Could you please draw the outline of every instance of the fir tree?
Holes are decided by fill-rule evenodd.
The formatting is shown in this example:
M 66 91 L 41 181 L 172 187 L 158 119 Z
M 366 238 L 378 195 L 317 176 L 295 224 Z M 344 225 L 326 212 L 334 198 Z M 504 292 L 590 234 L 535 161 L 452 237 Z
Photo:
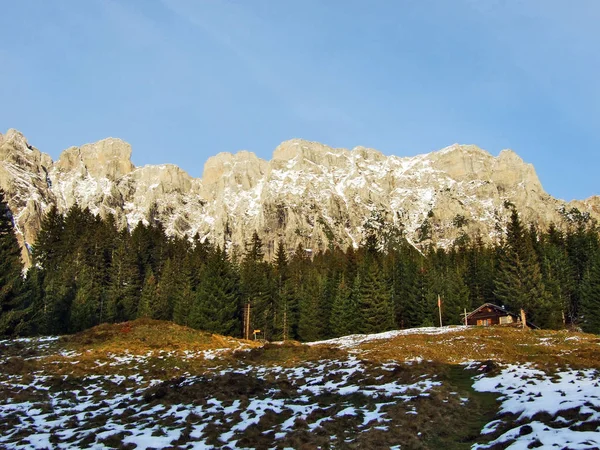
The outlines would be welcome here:
M 109 322 L 119 322 L 136 319 L 141 289 L 140 274 L 138 265 L 137 256 L 131 244 L 131 237 L 125 230 L 119 234 L 116 247 L 112 255 L 110 267 L 108 271 L 109 282 L 106 290 L 107 312 L 106 317 Z
M 100 299 L 102 294 L 101 289 L 94 274 L 89 266 L 84 266 L 78 275 L 77 286 L 76 292 L 70 310 L 70 331 L 76 332 L 90 328 L 98 324 L 100 311 L 99 312 Z
M 496 297 L 501 304 L 514 311 L 525 310 L 533 323 L 536 319 L 536 313 L 546 306 L 548 298 L 542 279 L 540 267 L 531 241 L 528 237 L 522 225 L 517 212 L 513 209 L 510 221 L 507 227 L 507 235 L 500 258 L 499 269 L 495 280 L 496 292 Z
M 306 282 L 300 286 L 299 299 L 298 338 L 303 341 L 314 341 L 320 339 L 318 321 L 319 301 L 322 295 L 322 283 L 317 273 L 311 270 L 306 277 Z
M 271 339 L 275 328 L 275 301 L 273 293 L 274 286 L 269 278 L 271 266 L 263 261 L 264 255 L 262 248 L 262 242 L 255 231 L 251 242 L 246 244 L 246 251 L 241 266 L 241 297 L 242 301 L 240 306 L 249 304 L 251 308 L 251 328 L 262 330 L 266 339 Z
M 182 285 L 181 276 L 181 272 L 177 266 L 171 258 L 167 258 L 164 264 L 160 277 L 157 290 L 157 294 L 152 314 L 152 318 L 159 320 L 171 320 L 172 316 L 173 306 L 177 298 L 180 294 Z
M 364 275 L 361 280 L 359 291 L 359 303 L 362 316 L 362 323 L 360 329 L 362 333 L 375 333 L 389 330 L 394 328 L 394 312 L 389 293 L 381 269 L 377 263 L 373 262 L 368 258 L 366 264 L 366 266 L 362 272 Z
M 593 333 L 600 334 L 600 252 L 596 251 L 592 259 L 591 266 L 584 276 L 581 291 L 581 304 L 580 325 L 584 331 Z
M 356 300 L 357 296 L 352 286 L 348 286 L 343 275 L 336 290 L 335 298 L 332 306 L 331 325 L 333 335 L 337 337 L 356 333 L 360 328 L 360 318 L 358 310 L 358 305 Z M 357 284 L 361 282 L 359 280 Z
M 23 280 L 21 275 L 23 268 L 20 256 L 20 250 L 13 226 L 10 211 L 4 197 L 4 193 L 0 189 L 0 335 L 7 334 L 13 334 L 15 330 L 22 318 L 22 313 L 18 311 L 23 309 L 23 299 L 20 295 Z
M 58 268 L 63 261 L 64 226 L 64 218 L 58 211 L 55 205 L 52 205 L 42 220 L 36 241 L 32 249 L 34 264 L 38 265 L 48 271 Z
M 182 266 L 180 269 L 180 283 L 177 295 L 174 300 L 173 311 L 173 321 L 178 324 L 188 326 L 190 325 L 190 312 L 194 301 L 195 293 L 193 282 L 194 278 L 192 274 L 194 270 L 192 266 L 192 254 L 188 253 L 185 258 Z
M 146 270 L 145 278 L 143 283 L 138 307 L 137 316 L 139 318 L 152 318 L 154 314 L 157 292 L 157 281 L 154 275 L 153 269 L 149 266 Z
M 425 321 L 426 313 L 425 302 L 426 304 L 425 286 L 426 270 L 415 261 L 407 258 L 400 263 L 400 270 L 399 278 L 400 286 L 396 294 L 397 301 L 396 306 L 396 320 L 398 325 L 402 328 L 410 328 L 419 326 Z
M 284 246 L 283 241 L 279 241 L 277 248 L 274 263 L 274 273 L 276 286 L 276 290 L 275 294 L 276 298 L 275 304 L 276 314 L 276 318 L 273 336 L 284 340 L 290 338 L 291 324 L 293 318 L 291 308 L 294 303 L 294 292 L 291 284 L 289 270 L 289 263 L 286 251 Z
M 201 280 L 191 314 L 191 326 L 218 334 L 239 336 L 241 328 L 239 317 L 239 300 L 240 296 L 239 279 L 225 253 L 217 248 L 209 258 Z

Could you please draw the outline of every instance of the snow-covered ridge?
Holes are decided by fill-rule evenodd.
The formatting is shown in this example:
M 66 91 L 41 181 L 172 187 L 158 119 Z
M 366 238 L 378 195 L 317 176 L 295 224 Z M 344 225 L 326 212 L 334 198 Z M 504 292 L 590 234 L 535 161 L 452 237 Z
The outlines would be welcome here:
M 290 251 L 299 244 L 315 250 L 328 248 L 331 240 L 343 248 L 361 243 L 365 224 L 382 229 L 393 227 L 404 230 L 411 243 L 447 245 L 465 233 L 478 233 L 487 241 L 499 237 L 495 225 L 508 215 L 504 203 L 509 201 L 517 206 L 525 221 L 537 222 L 542 226 L 563 220 L 558 211 L 566 204 L 549 196 L 543 190 L 532 166 L 523 162 L 513 151 L 503 151 L 497 158 L 476 146 L 455 144 L 440 151 L 411 157 L 386 156 L 374 149 L 358 147 L 351 150 L 334 148 L 318 143 L 296 139 L 282 143 L 275 150 L 271 161 L 262 160 L 250 152 L 222 153 L 207 160 L 202 179 L 192 178 L 183 170 L 173 165 L 135 167 L 130 160 L 132 150 L 129 144 L 114 138 L 67 149 L 56 162 L 30 145 L 22 134 L 11 129 L 0 141 L 0 185 L 7 193 L 22 244 L 34 243 L 43 213 L 54 203 L 63 212 L 76 203 L 100 215 L 113 214 L 120 225 L 133 227 L 140 221 L 160 220 L 169 234 L 191 236 L 197 233 L 203 238 L 241 248 L 256 230 L 266 245 L 266 255 L 270 256 L 278 241 L 283 239 Z M 600 206 L 593 202 L 577 204 L 600 219 Z M 459 227 L 454 221 L 457 217 L 465 218 Z

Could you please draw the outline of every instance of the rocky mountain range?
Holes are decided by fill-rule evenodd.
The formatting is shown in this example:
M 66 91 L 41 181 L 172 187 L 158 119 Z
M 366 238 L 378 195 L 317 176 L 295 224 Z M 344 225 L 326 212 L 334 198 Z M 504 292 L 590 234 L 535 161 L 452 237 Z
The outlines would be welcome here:
M 30 263 L 29 248 L 35 241 L 44 214 L 53 203 L 63 212 L 76 203 L 102 216 L 113 214 L 120 226 L 135 227 L 138 222 L 161 221 L 168 234 L 193 236 L 197 233 L 203 238 L 241 250 L 256 230 L 263 240 L 267 257 L 272 255 L 277 242 L 283 240 L 290 251 L 301 243 L 309 252 L 324 249 L 333 243 L 343 248 L 361 243 L 367 229 L 375 229 L 382 233 L 399 229 L 417 247 L 430 244 L 448 246 L 463 234 L 481 236 L 484 241 L 497 240 L 508 213 L 508 201 L 516 207 L 524 220 L 545 227 L 551 223 L 564 224 L 573 207 L 595 219 L 600 219 L 600 197 L 595 196 L 583 201 L 564 202 L 545 193 L 532 165 L 526 163 L 512 150 L 504 150 L 496 157 L 473 145 L 453 145 L 436 152 L 412 157 L 386 156 L 374 149 L 359 147 L 349 150 L 297 139 L 284 142 L 276 148 L 270 161 L 262 160 L 251 152 L 221 153 L 207 160 L 202 178 L 194 178 L 178 167 L 170 164 L 135 167 L 131 161 L 131 146 L 122 140 L 113 138 L 65 150 L 56 161 L 29 144 L 21 132 L 11 129 L 4 135 L 0 134 L 0 186 L 5 192 L 26 263 Z

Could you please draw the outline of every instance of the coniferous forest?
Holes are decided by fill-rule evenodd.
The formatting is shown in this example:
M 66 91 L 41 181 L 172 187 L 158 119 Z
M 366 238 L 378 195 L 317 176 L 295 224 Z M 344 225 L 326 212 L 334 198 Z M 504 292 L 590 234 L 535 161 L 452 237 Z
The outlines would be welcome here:
M 24 273 L 10 212 L 0 191 L 0 335 L 60 334 L 77 332 L 102 323 L 117 323 L 143 317 L 173 321 L 182 325 L 227 335 L 243 337 L 246 305 L 251 305 L 251 329 L 261 329 L 260 337 L 269 340 L 293 339 L 307 341 L 346 335 L 439 324 L 437 298 L 441 296 L 443 324 L 461 324 L 464 310 L 470 311 L 486 302 L 505 306 L 510 311 L 526 310 L 528 320 L 542 328 L 579 327 L 585 331 L 600 333 L 600 244 L 597 224 L 575 209 L 564 214 L 568 226 L 563 230 L 553 225 L 545 231 L 521 222 L 518 212 L 509 203 L 510 221 L 497 225 L 504 231 L 502 240 L 494 245 L 484 245 L 480 237 L 463 235 L 448 249 L 430 248 L 422 253 L 404 239 L 401 229 L 381 235 L 373 228 L 367 229 L 359 249 L 331 247 L 314 255 L 300 247 L 289 253 L 281 241 L 271 262 L 264 262 L 263 245 L 256 232 L 242 254 L 229 254 L 219 243 L 167 236 L 160 223 L 145 225 L 141 222 L 132 230 L 120 230 L 111 216 L 104 220 L 74 205 L 64 216 L 54 208 L 48 210 L 32 252 L 33 266 Z

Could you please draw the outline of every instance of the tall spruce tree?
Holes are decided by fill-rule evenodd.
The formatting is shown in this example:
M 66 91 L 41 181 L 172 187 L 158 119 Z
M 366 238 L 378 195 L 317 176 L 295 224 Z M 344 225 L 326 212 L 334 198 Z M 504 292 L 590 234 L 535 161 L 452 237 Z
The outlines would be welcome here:
M 263 245 L 261 240 L 256 232 L 254 232 L 251 241 L 246 244 L 246 249 L 241 266 L 241 297 L 243 305 L 250 305 L 251 309 L 251 328 L 256 329 L 260 329 L 266 339 L 272 339 L 274 333 L 276 320 L 275 299 L 273 293 L 274 286 L 272 282 L 270 270 L 271 266 L 264 261 Z
M 358 294 L 359 298 L 359 305 L 362 317 L 361 332 L 366 333 L 373 333 L 387 331 L 394 328 L 395 324 L 395 316 L 390 294 L 384 279 L 383 272 L 381 268 L 377 262 L 371 258 L 366 258 L 365 265 L 362 271 L 361 281 Z
M 138 305 L 137 316 L 139 318 L 152 318 L 156 309 L 157 287 L 157 280 L 151 267 L 146 267 L 145 276 Z
M 579 322 L 584 331 L 593 333 L 600 334 L 600 251 L 596 251 L 592 257 L 590 268 L 585 272 L 581 288 L 581 302 Z
M 172 318 L 174 304 L 182 291 L 183 285 L 183 281 L 181 277 L 182 273 L 175 261 L 168 257 L 163 266 L 159 280 L 156 299 L 152 317 L 159 320 L 171 320 Z
M 191 311 L 190 326 L 219 334 L 240 336 L 241 328 L 239 317 L 240 292 L 239 277 L 235 272 L 225 252 L 217 248 L 209 257 L 197 293 L 195 301 Z
M 119 234 L 116 245 L 112 255 L 110 266 L 108 270 L 108 285 L 106 291 L 107 312 L 106 317 L 109 322 L 119 322 L 136 319 L 138 305 L 141 292 L 141 284 L 137 255 L 134 250 L 131 241 L 131 237 L 127 231 L 123 230 Z
M 102 290 L 94 273 L 90 265 L 84 265 L 78 273 L 77 282 L 77 286 L 72 304 L 70 308 L 70 316 L 69 320 L 70 326 L 70 331 L 76 332 L 93 327 L 99 323 L 100 309 Z
M 507 233 L 505 241 L 501 248 L 499 267 L 495 282 L 497 300 L 510 309 L 517 312 L 521 309 L 525 310 L 529 317 L 534 323 L 537 318 L 542 318 L 541 310 L 545 307 L 548 299 L 547 293 L 542 278 L 541 271 L 532 242 L 522 224 L 517 211 L 513 208 L 510 220 L 507 226 Z
M 358 295 L 360 287 L 360 277 L 355 277 L 355 282 L 356 286 L 348 285 L 343 275 L 336 290 L 336 295 L 332 307 L 332 314 L 331 322 L 332 332 L 336 337 L 353 334 L 360 332 L 362 323 L 362 316 L 359 309 L 358 300 Z
M 22 286 L 22 275 L 23 268 L 20 256 L 20 250 L 14 230 L 11 213 L 5 200 L 4 193 L 0 189 L 0 335 L 13 334 L 16 328 L 24 318 L 23 313 L 24 306 L 21 294 Z
M 298 338 L 303 341 L 314 341 L 321 338 L 320 332 L 318 310 L 319 312 L 319 302 L 322 297 L 323 285 L 321 278 L 317 272 L 309 269 L 306 275 L 304 283 L 299 286 L 300 290 L 299 295 L 299 303 L 298 307 L 299 311 L 298 324 Z
M 193 285 L 194 279 L 193 273 L 195 269 L 193 266 L 193 260 L 192 253 L 188 251 L 179 270 L 178 291 L 173 303 L 173 321 L 178 324 L 186 326 L 190 326 L 190 313 L 195 297 L 195 286 Z

